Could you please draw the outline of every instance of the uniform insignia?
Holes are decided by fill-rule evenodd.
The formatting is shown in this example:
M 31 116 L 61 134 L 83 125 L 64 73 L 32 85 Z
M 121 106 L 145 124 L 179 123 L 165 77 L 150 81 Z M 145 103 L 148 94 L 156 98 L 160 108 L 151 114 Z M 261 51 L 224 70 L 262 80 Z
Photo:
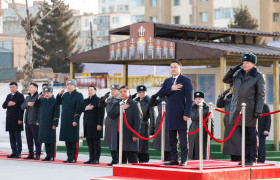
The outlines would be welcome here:
M 143 87 L 140 87 L 140 89 L 143 89 Z
M 200 93 L 195 94 L 198 96 L 199 94 Z

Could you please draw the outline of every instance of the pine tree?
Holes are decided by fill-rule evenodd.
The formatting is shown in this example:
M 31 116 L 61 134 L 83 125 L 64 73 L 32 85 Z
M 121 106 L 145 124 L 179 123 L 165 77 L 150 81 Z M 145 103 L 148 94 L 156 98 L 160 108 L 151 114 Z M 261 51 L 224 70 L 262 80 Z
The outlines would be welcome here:
M 242 4 L 240 7 L 235 10 L 234 21 L 229 24 L 228 27 L 230 28 L 234 28 L 247 29 L 256 30 L 258 28 L 258 24 L 256 19 L 252 18 L 251 14 L 249 13 L 248 8 L 249 7 L 245 6 L 243 8 Z
M 63 58 L 68 57 L 73 54 L 77 54 L 79 50 L 74 51 L 74 49 L 78 35 L 78 34 L 74 32 L 73 27 L 74 22 L 72 17 L 73 15 L 71 11 L 69 10 L 69 6 L 62 3 L 61 7 L 56 9 L 46 18 L 38 25 L 37 25 L 35 30 L 36 36 L 33 56 L 34 60 L 34 67 L 48 67 L 52 68 L 54 72 L 58 72 L 65 73 L 69 72 L 69 68 L 70 64 L 69 61 L 62 61 Z M 52 7 L 61 2 L 61 0 L 52 0 L 52 5 L 47 4 L 49 3 L 44 3 L 43 8 L 43 15 L 49 11 Z M 81 72 L 83 67 L 80 63 L 76 67 L 76 72 Z

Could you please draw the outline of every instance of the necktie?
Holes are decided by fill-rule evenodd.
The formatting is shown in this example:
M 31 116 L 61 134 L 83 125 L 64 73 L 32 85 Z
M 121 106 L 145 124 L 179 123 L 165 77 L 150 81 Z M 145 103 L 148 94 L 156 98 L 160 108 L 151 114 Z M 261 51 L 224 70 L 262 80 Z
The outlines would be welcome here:
M 175 83 L 176 78 L 172 78 L 172 83 L 175 84 L 176 82 Z

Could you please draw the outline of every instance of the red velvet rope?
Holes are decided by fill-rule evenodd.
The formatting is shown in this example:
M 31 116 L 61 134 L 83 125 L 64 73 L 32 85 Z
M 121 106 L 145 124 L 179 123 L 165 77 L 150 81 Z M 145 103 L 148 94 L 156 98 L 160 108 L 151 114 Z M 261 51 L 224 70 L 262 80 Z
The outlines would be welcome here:
M 188 135 L 191 135 L 196 133 L 200 130 L 199 129 L 198 127 L 195 131 L 189 132 L 188 131 Z M 206 118 L 205 119 L 204 121 L 203 119 L 203 123 L 206 123 L 211 113 L 212 112 L 209 112 Z
M 229 114 L 231 113 L 224 111 L 223 111 L 219 109 L 215 108 L 215 110 L 222 113 L 230 115 Z
M 230 133 L 228 137 L 223 140 L 219 140 L 214 137 L 209 130 L 205 123 L 203 123 L 203 125 L 206 131 L 212 139 L 218 143 L 222 143 L 227 141 L 228 140 L 229 140 L 236 128 L 238 124 L 241 117 L 241 113 L 240 113 L 236 122 L 236 123 Z
M 163 113 L 160 125 L 157 131 L 152 137 L 148 138 L 142 136 L 132 129 L 130 125 L 128 124 L 125 112 L 123 112 L 124 119 L 125 123 L 129 130 L 133 132 L 137 137 L 143 140 L 149 140 L 153 139 L 157 136 L 161 129 L 165 115 L 165 112 L 163 112 Z
M 278 113 L 280 112 L 280 110 L 278 110 L 273 112 L 262 114 L 260 115 L 262 116 L 266 116 Z

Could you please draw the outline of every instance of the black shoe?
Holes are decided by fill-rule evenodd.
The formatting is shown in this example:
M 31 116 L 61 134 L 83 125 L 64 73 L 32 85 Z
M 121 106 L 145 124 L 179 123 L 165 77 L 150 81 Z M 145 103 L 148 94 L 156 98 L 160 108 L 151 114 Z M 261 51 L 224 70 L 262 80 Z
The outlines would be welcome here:
M 89 160 L 83 163 L 86 164 L 90 164 L 94 161 L 90 159 L 91 160 Z
M 69 159 L 68 159 L 64 161 L 61 162 L 65 163 L 69 163 Z
M 95 160 L 90 163 L 92 164 L 99 164 L 99 161 L 97 160 Z
M 36 160 L 40 160 L 40 155 L 35 155 L 37 156 L 33 159 Z
M 113 161 L 110 163 L 106 165 L 109 166 L 113 166 L 114 164 L 118 164 L 118 162 L 113 162 Z
M 17 154 L 14 158 L 20 159 L 21 158 L 21 154 Z
M 245 162 L 245 166 L 252 166 L 253 164 L 253 162 Z M 242 162 L 239 162 L 238 165 L 242 165 Z
M 9 155 L 8 154 L 7 158 L 13 158 L 17 155 L 13 153 Z
M 172 160 L 172 161 L 164 163 L 164 165 L 179 165 L 179 162 L 177 161 Z
M 181 162 L 179 166 L 186 166 L 187 164 L 187 162 Z
M 51 159 L 51 158 L 47 156 L 41 161 L 50 161 Z
M 30 154 L 28 156 L 23 159 L 34 159 L 34 155 Z
M 73 159 L 74 160 L 69 160 L 68 163 L 76 163 L 77 161 Z

